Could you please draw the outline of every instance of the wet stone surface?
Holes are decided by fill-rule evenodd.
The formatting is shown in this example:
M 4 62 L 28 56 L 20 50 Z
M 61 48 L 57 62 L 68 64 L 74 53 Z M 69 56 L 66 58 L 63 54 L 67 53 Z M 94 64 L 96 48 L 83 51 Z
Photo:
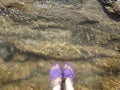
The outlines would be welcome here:
M 75 70 L 76 76 L 75 85 L 74 83 L 75 90 L 120 90 L 120 28 L 119 17 L 114 15 L 114 18 L 111 18 L 111 16 L 105 12 L 102 5 L 99 1 L 95 0 L 63 0 L 56 1 L 56 0 L 52 1 L 26 0 L 22 0 L 22 6 L 21 2 L 17 2 L 14 0 L 1 0 L 0 5 L 0 65 L 0 90 L 51 90 L 49 74 L 49 71 L 53 63 L 59 62 L 62 66 L 66 63 L 71 63 Z

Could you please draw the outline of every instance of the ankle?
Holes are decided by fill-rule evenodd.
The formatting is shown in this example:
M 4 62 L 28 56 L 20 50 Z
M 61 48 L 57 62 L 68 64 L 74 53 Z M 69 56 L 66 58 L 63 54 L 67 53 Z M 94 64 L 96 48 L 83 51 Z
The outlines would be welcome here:
M 70 78 L 66 78 L 65 83 L 65 89 L 68 90 L 74 90 L 73 83 L 72 79 Z
M 73 83 L 72 79 L 68 77 L 67 79 L 66 77 L 65 84 L 68 85 L 73 85 Z
M 61 78 L 57 78 L 51 82 L 53 88 L 54 87 L 61 86 L 62 79 Z

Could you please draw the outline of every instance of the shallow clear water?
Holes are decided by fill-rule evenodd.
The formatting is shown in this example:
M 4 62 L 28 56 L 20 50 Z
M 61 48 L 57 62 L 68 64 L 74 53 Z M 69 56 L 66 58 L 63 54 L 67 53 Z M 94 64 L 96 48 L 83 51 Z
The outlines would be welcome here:
M 120 51 L 119 53 L 120 48 L 120 44 L 119 40 L 120 34 L 120 23 L 113 20 L 109 18 L 103 10 L 101 4 L 97 0 L 91 1 L 92 0 L 80 1 L 54 1 L 35 1 L 23 0 L 24 4 L 18 3 L 10 4 L 15 1 L 9 0 L 10 1 L 3 0 L 0 2 L 6 6 L 1 8 L 0 17 L 0 90 L 51 90 L 49 74 L 49 70 L 54 63 L 59 62 L 62 66 L 66 63 L 71 63 L 75 70 L 76 76 L 75 85 L 74 83 L 75 90 L 120 90 Z

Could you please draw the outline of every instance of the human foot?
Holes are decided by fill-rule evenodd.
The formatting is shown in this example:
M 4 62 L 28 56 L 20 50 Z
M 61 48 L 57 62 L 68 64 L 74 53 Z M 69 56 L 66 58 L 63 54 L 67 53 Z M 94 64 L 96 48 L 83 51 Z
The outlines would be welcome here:
M 54 64 L 50 70 L 50 72 L 49 72 L 52 85 L 52 87 L 56 87 L 56 86 L 60 88 L 62 80 L 62 75 L 61 66 L 58 64 Z
M 73 83 L 74 85 L 75 75 L 74 70 L 71 64 L 65 64 L 63 70 L 65 82 L 65 90 L 74 90 Z
M 72 65 L 70 64 L 65 64 L 63 68 L 64 78 L 64 79 L 68 79 L 68 78 L 72 80 L 74 83 L 75 77 L 75 73 Z

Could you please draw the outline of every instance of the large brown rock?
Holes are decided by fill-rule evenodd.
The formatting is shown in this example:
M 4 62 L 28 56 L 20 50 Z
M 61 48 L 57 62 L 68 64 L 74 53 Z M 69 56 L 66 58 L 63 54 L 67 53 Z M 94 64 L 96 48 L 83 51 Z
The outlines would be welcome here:
M 6 1 L 8 0 L 1 0 L 1 4 L 5 5 L 5 9 L 2 8 L 0 12 L 0 45 L 0 90 L 49 90 L 50 88 L 49 69 L 51 68 L 52 64 L 58 62 L 63 65 L 67 62 L 72 64 L 74 66 L 76 74 L 75 90 L 119 90 L 120 80 L 120 65 L 119 67 L 120 61 L 120 24 L 119 22 L 120 18 L 117 16 L 112 16 L 106 13 L 105 12 L 100 2 L 96 0 L 80 0 L 48 1 L 44 1 L 20 0 L 24 3 L 23 7 L 19 6 L 19 8 L 12 3 L 17 2 L 13 0 Z

